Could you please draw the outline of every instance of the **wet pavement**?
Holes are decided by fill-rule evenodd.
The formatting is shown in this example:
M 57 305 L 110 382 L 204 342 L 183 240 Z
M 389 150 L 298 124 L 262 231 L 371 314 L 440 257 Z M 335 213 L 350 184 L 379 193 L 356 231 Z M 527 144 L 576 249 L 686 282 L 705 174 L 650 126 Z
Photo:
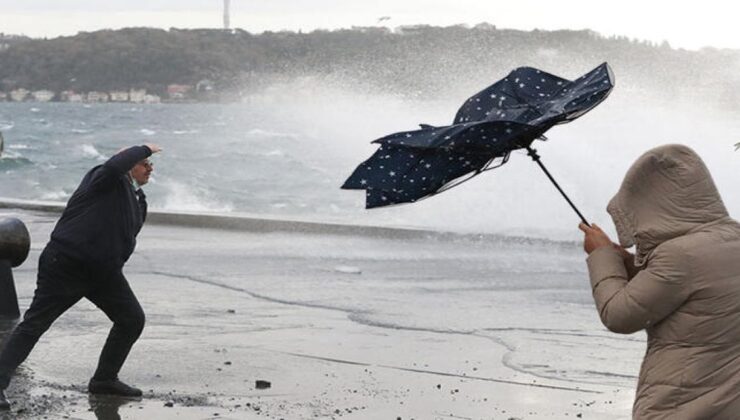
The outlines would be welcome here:
M 42 338 L 8 390 L 15 407 L 9 418 L 140 419 L 299 419 L 308 418 L 407 419 L 574 418 L 629 419 L 634 382 L 644 342 L 640 336 L 616 337 L 602 328 L 591 304 L 581 256 L 574 245 L 511 239 L 471 244 L 471 238 L 386 238 L 346 233 L 264 232 L 148 224 L 140 236 L 138 248 L 124 270 L 147 315 L 147 325 L 121 373 L 121 379 L 145 390 L 141 401 L 89 397 L 84 390 L 110 326 L 106 316 L 85 300 L 63 315 Z M 27 263 L 14 270 L 21 309 L 27 308 L 34 289 L 36 260 L 57 218 L 51 214 L 0 208 L 0 214 L 22 218 L 32 233 L 32 250 Z M 536 254 L 537 270 L 519 270 Z M 259 380 L 270 381 L 270 388 L 256 387 Z

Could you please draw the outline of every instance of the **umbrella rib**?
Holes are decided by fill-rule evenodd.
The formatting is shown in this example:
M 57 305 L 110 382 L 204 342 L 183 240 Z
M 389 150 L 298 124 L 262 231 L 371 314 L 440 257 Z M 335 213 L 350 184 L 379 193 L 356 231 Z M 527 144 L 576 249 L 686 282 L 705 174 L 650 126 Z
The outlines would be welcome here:
M 479 172 L 482 172 L 492 170 L 500 167 L 507 163 L 509 159 L 511 152 L 509 151 L 510 152 L 506 152 L 502 159 L 500 163 L 494 166 L 490 166 L 492 162 L 497 158 L 495 157 L 488 162 Z
M 423 198 L 430 197 L 460 185 L 463 183 L 468 181 L 474 177 L 485 171 L 498 168 L 507 162 L 510 154 L 508 151 L 503 157 L 502 162 L 495 166 L 490 167 L 491 163 L 496 160 L 497 157 L 492 158 L 485 164 L 483 168 L 476 170 L 473 174 L 466 178 L 458 182 L 455 182 L 458 178 L 449 182 L 433 193 Z
M 460 180 L 462 177 L 457 178 L 445 184 L 433 193 L 426 197 L 430 197 L 438 194 L 460 185 L 463 183 L 468 181 L 474 177 L 481 173 L 481 170 L 477 170 L 470 175 L 466 178 Z

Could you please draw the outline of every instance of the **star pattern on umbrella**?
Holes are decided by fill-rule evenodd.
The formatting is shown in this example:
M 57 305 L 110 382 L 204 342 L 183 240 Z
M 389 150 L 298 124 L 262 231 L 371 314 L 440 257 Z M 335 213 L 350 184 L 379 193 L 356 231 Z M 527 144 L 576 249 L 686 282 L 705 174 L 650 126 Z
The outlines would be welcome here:
M 494 168 L 493 163 L 497 160 L 505 164 L 511 151 L 527 147 L 554 125 L 568 122 L 586 113 L 606 98 L 613 86 L 613 75 L 607 64 L 604 63 L 572 82 L 532 67 L 521 67 L 512 71 L 509 75 L 466 100 L 455 115 L 452 125 L 439 127 L 423 124 L 416 130 L 395 133 L 373 141 L 380 145 L 371 157 L 358 166 L 342 187 L 346 189 L 366 189 L 366 208 L 413 202 L 448 189 L 486 170 Z

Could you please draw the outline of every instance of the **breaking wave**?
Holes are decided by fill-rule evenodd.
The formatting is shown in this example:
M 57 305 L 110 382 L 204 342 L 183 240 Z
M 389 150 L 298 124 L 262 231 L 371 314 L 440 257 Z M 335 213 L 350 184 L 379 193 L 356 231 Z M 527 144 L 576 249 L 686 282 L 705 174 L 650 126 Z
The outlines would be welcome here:
M 88 144 L 84 144 L 80 146 L 83 156 L 87 158 L 91 158 L 99 160 L 107 160 L 106 156 L 100 153 L 94 145 Z

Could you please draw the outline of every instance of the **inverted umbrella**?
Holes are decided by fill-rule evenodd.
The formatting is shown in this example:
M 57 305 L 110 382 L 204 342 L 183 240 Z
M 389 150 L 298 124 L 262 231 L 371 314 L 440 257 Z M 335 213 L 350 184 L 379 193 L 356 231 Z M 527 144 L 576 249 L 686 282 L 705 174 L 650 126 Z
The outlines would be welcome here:
M 395 133 L 373 141 L 381 146 L 368 160 L 359 165 L 343 185 L 343 189 L 366 189 L 366 208 L 413 202 L 439 193 L 470 179 L 484 171 L 498 167 L 507 162 L 512 151 L 525 148 L 531 158 L 535 160 L 585 224 L 588 223 L 543 165 L 536 151 L 530 146 L 535 139 L 544 139 L 544 133 L 554 125 L 568 122 L 577 118 L 592 109 L 607 97 L 614 85 L 614 77 L 606 62 L 572 82 L 532 67 L 521 67 L 514 70 L 506 77 L 466 100 L 457 112 L 452 125 L 438 127 L 422 124 L 418 130 Z

